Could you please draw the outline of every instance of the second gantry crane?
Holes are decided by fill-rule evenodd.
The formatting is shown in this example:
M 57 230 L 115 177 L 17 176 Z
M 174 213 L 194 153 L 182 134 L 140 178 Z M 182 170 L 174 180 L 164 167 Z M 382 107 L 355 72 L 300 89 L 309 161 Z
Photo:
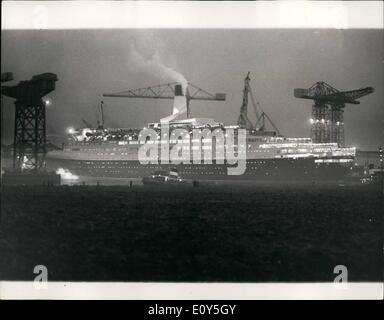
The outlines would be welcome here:
M 374 92 L 374 88 L 370 87 L 348 91 L 340 91 L 325 82 L 317 82 L 308 89 L 294 89 L 294 96 L 300 98 L 314 100 L 314 105 L 312 106 L 311 131 L 311 137 L 315 143 L 338 143 L 339 146 L 344 146 L 344 121 L 343 117 L 344 109 L 346 104 L 361 104 L 357 99 Z

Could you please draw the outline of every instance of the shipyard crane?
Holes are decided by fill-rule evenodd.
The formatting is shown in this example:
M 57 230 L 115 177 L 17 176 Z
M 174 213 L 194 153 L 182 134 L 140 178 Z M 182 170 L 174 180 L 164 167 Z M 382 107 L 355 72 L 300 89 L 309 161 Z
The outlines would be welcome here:
M 1 86 L 1 94 L 15 99 L 15 114 L 13 168 L 17 171 L 32 171 L 37 172 L 45 170 L 46 138 L 46 104 L 42 98 L 55 89 L 55 82 L 58 81 L 57 75 L 53 73 L 42 73 L 44 74 L 35 75 L 29 80 L 21 81 L 17 84 L 12 86 Z M 9 75 L 3 77 L 6 79 Z
M 101 101 L 100 106 L 100 118 L 102 118 L 97 121 L 98 123 L 98 129 L 104 129 L 104 112 L 103 107 L 104 103 L 105 102 Z
M 345 104 L 361 104 L 357 99 L 374 92 L 374 88 L 370 87 L 347 91 L 340 91 L 325 82 L 317 82 L 308 89 L 294 89 L 294 97 L 299 98 L 314 100 L 314 105 L 312 106 L 311 131 L 311 136 L 314 142 L 319 143 L 332 143 L 336 142 L 340 146 L 344 146 L 344 121 L 343 116 Z
M 180 84 L 176 82 L 136 89 L 115 93 L 104 93 L 103 96 L 106 97 L 140 98 L 163 99 L 174 99 L 175 95 L 175 87 Z M 190 101 L 193 100 L 216 101 L 225 101 L 226 97 L 224 93 L 220 93 L 212 94 L 206 91 L 191 83 L 187 83 L 189 84 L 185 90 L 185 94 L 187 102 L 187 118 L 191 118 L 190 107 Z
M 250 72 L 248 72 L 246 78 L 244 79 L 244 83 L 243 96 L 242 103 L 238 120 L 238 124 L 240 128 L 250 129 L 249 130 L 253 129 L 253 125 L 248 116 L 248 98 L 250 91 L 251 93 L 250 82 Z
M 84 119 L 82 119 L 82 121 L 85 125 L 88 128 L 92 129 L 103 130 L 104 128 L 104 114 L 103 107 L 104 103 L 105 102 L 101 101 L 100 106 L 100 114 L 98 117 L 97 121 L 97 125 L 95 128 L 91 123 Z
M 250 72 L 248 72 L 246 77 L 244 80 L 243 98 L 242 103 L 240 110 L 240 114 L 238 119 L 238 123 L 239 127 L 253 131 L 266 131 L 266 122 L 268 121 L 273 128 L 280 137 L 281 133 L 270 117 L 264 112 L 260 106 L 259 102 L 257 102 L 252 91 L 250 84 Z M 248 116 L 248 96 L 250 96 L 252 104 L 256 117 L 256 122 L 254 126 Z M 258 110 L 259 108 L 261 113 L 260 115 Z

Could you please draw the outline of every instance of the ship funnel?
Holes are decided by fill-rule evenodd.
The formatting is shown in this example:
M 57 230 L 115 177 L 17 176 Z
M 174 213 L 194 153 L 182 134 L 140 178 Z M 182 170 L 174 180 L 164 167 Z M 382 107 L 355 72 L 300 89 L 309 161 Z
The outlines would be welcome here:
M 160 122 L 167 122 L 172 121 L 179 117 L 187 112 L 187 99 L 185 95 L 183 94 L 183 90 L 182 85 L 178 84 L 176 84 L 174 90 L 174 98 L 172 115 L 169 116 L 161 119 Z

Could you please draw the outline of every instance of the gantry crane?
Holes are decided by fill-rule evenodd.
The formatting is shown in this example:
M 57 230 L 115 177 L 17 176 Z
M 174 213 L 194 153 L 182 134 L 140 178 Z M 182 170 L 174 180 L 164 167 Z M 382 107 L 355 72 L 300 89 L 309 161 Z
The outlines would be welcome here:
M 16 171 L 31 171 L 38 172 L 45 169 L 46 139 L 46 104 L 42 98 L 55 89 L 55 82 L 58 81 L 57 75 L 52 73 L 46 73 L 33 76 L 30 80 L 22 81 L 13 86 L 1 86 L 1 94 L 15 99 L 15 112 L 14 141 L 13 166 Z
M 136 98 L 166 99 L 174 99 L 176 87 L 181 85 L 178 82 L 174 82 L 165 84 L 136 89 L 115 93 L 104 93 L 103 96 L 106 97 L 113 97 Z M 220 93 L 212 94 L 202 89 L 191 83 L 188 83 L 185 93 L 187 104 L 187 118 L 191 118 L 190 105 L 190 101 L 193 100 L 216 101 L 225 101 L 226 97 L 224 93 Z
M 319 143 L 332 143 L 336 142 L 340 146 L 344 146 L 344 121 L 343 116 L 345 105 L 346 103 L 353 104 L 361 104 L 357 99 L 374 92 L 374 88 L 370 87 L 348 91 L 339 91 L 328 84 L 324 82 L 317 82 L 308 89 L 294 89 L 294 96 L 298 98 L 309 99 L 314 100 L 314 105 L 312 106 L 311 131 L 311 136 L 314 142 Z

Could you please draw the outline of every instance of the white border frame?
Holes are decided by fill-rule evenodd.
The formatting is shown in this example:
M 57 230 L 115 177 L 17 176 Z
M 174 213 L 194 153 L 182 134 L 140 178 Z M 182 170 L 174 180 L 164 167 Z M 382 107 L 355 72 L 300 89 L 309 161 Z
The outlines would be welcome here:
M 211 283 L 172 283 L 130 282 L 47 282 L 47 289 L 35 289 L 33 282 L 4 281 L 0 283 L 0 299 L 22 299 L 67 300 L 186 300 L 358 300 L 383 300 L 383 283 L 348 283 L 344 284 L 336 283 Z
M 6 1 L 2 1 L 2 30 L 111 29 L 169 28 L 188 29 L 195 28 L 214 29 L 286 29 L 291 28 L 372 29 L 383 29 L 383 17 L 384 7 L 382 1 L 278 1 L 236 2 L 158 1 Z M 237 300 L 303 299 L 310 300 L 339 299 L 383 299 L 383 283 L 349 283 L 344 286 L 332 283 L 176 283 L 66 282 L 49 282 L 47 289 L 35 289 L 32 282 L 8 281 L 0 281 L 0 299 L 66 299 L 70 300 L 85 299 L 130 299 L 135 300 L 146 299 L 150 300 L 163 299 L 189 300 L 194 299 Z
M 350 28 L 367 29 L 383 29 L 383 1 L 231 1 L 97 1 L 2 1 L 2 30 L 29 29 L 81 29 L 162 28 L 202 28 L 235 29 L 244 28 L 248 29 L 261 28 L 327 28 L 346 29 Z

